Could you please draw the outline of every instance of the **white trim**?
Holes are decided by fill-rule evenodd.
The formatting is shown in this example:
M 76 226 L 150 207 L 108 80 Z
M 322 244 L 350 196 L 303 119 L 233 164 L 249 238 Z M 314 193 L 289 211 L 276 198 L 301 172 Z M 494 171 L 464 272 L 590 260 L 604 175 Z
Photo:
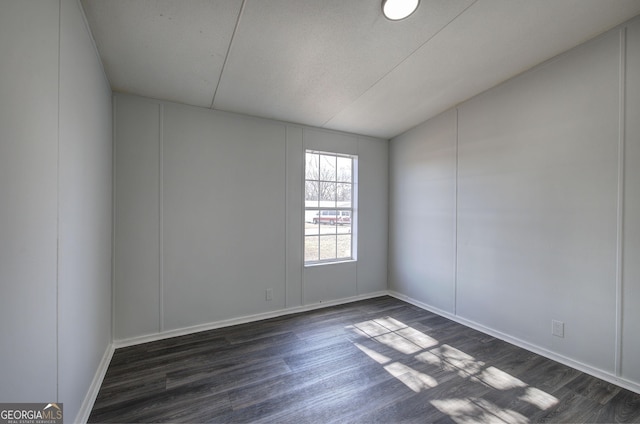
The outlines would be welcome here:
M 111 96 L 112 102 L 112 152 L 111 195 L 112 199 L 111 234 L 111 265 L 110 269 L 111 273 L 110 278 L 110 288 L 111 300 L 110 309 L 111 313 L 110 320 L 111 325 L 110 334 L 110 340 L 114 340 L 116 323 L 115 316 L 115 303 L 116 297 L 115 288 L 116 262 L 115 264 L 116 254 L 115 250 L 116 244 L 116 218 L 117 214 L 116 195 L 116 187 L 117 183 L 116 174 L 116 130 L 117 100 L 116 96 L 112 94 Z
M 625 147 L 626 135 L 625 131 L 626 119 L 626 41 L 627 27 L 622 27 L 620 31 L 619 94 L 618 164 L 617 189 L 616 262 L 616 310 L 615 333 L 615 372 L 617 376 L 621 376 L 623 360 L 622 354 L 623 334 L 623 321 L 624 315 L 622 298 L 624 285 L 623 276 L 624 238 L 624 192 L 625 188 L 624 184 L 625 180 Z
M 90 399 L 92 406 L 114 349 L 146 343 L 235 325 L 243 324 L 298 313 L 389 295 L 390 296 L 484 333 L 575 369 L 621 387 L 640 394 L 640 384 L 628 380 L 606 371 L 599 369 L 501 332 L 427 304 L 392 290 L 375 292 L 346 298 L 288 308 L 224 320 L 152 334 L 114 341 L 110 347 L 111 351 L 107 363 L 101 362 L 96 377 L 100 374 L 100 379 L 95 389 L 96 378 L 93 383 L 81 410 L 85 407 L 92 390 L 96 391 Z
M 115 350 L 114 346 L 111 342 L 107 347 L 107 348 L 100 362 L 90 386 L 77 414 L 73 422 L 76 423 L 85 423 L 87 422 L 102 384 Z
M 330 265 L 338 265 L 346 263 L 356 263 L 357 261 L 356 259 L 350 258 L 352 259 L 336 260 L 330 260 L 320 261 L 308 262 L 303 265 L 304 268 L 311 268 L 319 266 Z M 310 236 L 308 237 L 312 237 L 314 236 Z
M 61 179 L 61 114 L 61 70 L 62 66 L 61 62 L 62 40 L 62 0 L 58 0 L 58 41 L 57 45 L 58 49 L 57 54 L 57 115 L 56 178 L 56 243 L 55 252 L 56 256 L 55 271 L 55 286 L 56 292 L 55 311 L 55 335 L 56 381 L 56 401 L 60 403 L 60 316 L 60 243 L 61 233 L 60 229 Z
M 437 314 L 453 321 L 514 345 L 560 363 L 618 386 L 640 394 L 640 384 L 627 380 L 609 372 L 599 369 L 548 350 L 539 346 L 535 345 L 490 328 L 478 323 L 447 312 L 397 292 L 389 290 L 388 294 L 393 297 L 411 304 L 420 308 Z
M 121 348 L 165 339 L 180 336 L 241 324 L 249 323 L 262 320 L 329 307 L 388 295 L 387 291 L 380 291 L 329 301 L 321 301 L 316 303 L 288 308 L 224 320 L 177 329 L 165 331 L 159 333 L 118 340 L 114 340 L 113 344 L 114 348 Z
M 459 216 L 458 212 L 459 188 L 459 107 L 454 108 L 455 114 L 455 158 L 454 181 L 454 195 L 453 212 L 454 216 L 453 229 L 453 289 L 453 313 L 455 314 L 457 310 L 458 278 L 458 248 L 459 244 L 458 235 L 458 226 Z
M 283 299 L 285 308 L 287 308 L 288 303 L 288 292 L 287 288 L 288 286 L 289 274 L 288 270 L 290 261 L 289 240 L 288 242 L 289 232 L 288 224 L 291 212 L 288 204 L 290 188 L 289 177 L 290 176 L 288 160 L 289 144 L 289 136 L 286 125 L 283 126 L 284 132 L 284 143 L 285 147 L 284 152 L 284 188 L 285 186 L 283 204 L 285 208 L 285 212 L 283 217 L 284 221 L 284 264 L 283 269 L 284 273 L 284 277 L 283 281 L 284 285 Z
M 306 196 L 306 185 L 304 181 L 306 177 L 306 162 L 307 142 L 307 128 L 302 126 L 301 139 L 302 143 L 301 162 L 303 164 L 302 169 L 302 175 L 303 177 L 301 187 L 300 198 L 302 207 L 301 210 L 302 217 L 301 222 L 301 232 L 299 235 L 302 242 L 300 246 L 301 252 L 300 251 L 301 265 L 300 263 L 301 271 L 301 295 L 300 304 L 301 306 L 305 305 L 306 296 L 305 295 L 306 278 L 305 265 L 305 237 L 306 227 L 305 223 L 306 215 L 306 209 L 305 211 L 306 204 L 305 200 Z
M 164 329 L 164 292 L 165 286 L 164 281 L 164 223 L 163 219 L 164 199 L 164 187 L 163 183 L 164 165 L 164 134 L 163 130 L 164 126 L 164 104 L 160 103 L 158 112 L 159 116 L 158 131 L 158 159 L 159 163 L 158 170 L 158 256 L 159 263 L 158 264 L 158 311 L 159 317 L 158 328 L 161 333 Z
M 354 250 L 354 239 L 357 239 L 357 216 L 358 209 L 357 202 L 358 198 L 357 193 L 358 187 L 357 168 L 358 154 L 347 154 L 314 149 L 304 149 L 303 184 L 303 200 L 304 204 L 303 229 L 303 263 L 304 267 L 354 261 L 357 260 Z M 323 183 L 336 184 L 336 191 L 339 184 L 351 186 L 351 197 L 350 206 L 346 207 L 337 207 L 337 190 L 333 206 L 320 206 L 320 193 L 318 192 L 318 200 L 316 206 L 307 206 L 306 193 L 306 182 L 318 183 L 318 191 Z M 335 236 L 336 258 L 320 259 L 320 244 L 322 236 Z M 322 179 L 320 170 L 322 161 L 321 156 L 329 156 L 335 159 L 335 175 L 336 179 L 334 181 Z M 335 219 L 336 233 L 322 233 L 320 227 L 322 224 L 322 213 L 326 211 L 336 211 Z M 338 166 L 337 161 L 339 157 L 351 160 L 351 176 L 350 181 L 342 181 L 338 179 Z M 318 179 L 307 179 L 307 154 L 318 155 Z M 337 257 L 338 253 L 338 236 L 343 235 L 350 236 L 350 257 Z M 306 243 L 309 238 L 317 238 L 318 248 L 318 260 L 306 261 Z M 338 220 L 338 212 L 349 212 L 350 224 L 351 230 L 347 233 L 341 233 L 337 232 Z M 306 234 L 306 218 L 307 212 L 315 212 L 318 219 L 318 234 Z M 356 279 L 356 294 L 357 292 L 357 277 Z
M 631 391 L 640 393 L 640 384 L 625 379 L 566 357 L 492 329 L 472 321 L 465 319 L 392 290 L 375 292 L 336 300 L 305 305 L 225 320 L 153 334 L 114 341 L 107 348 L 74 422 L 86 423 L 89 417 L 110 362 L 116 349 L 214 329 L 235 325 L 248 323 L 281 316 L 320 309 L 388 295 L 476 330 L 563 364 Z

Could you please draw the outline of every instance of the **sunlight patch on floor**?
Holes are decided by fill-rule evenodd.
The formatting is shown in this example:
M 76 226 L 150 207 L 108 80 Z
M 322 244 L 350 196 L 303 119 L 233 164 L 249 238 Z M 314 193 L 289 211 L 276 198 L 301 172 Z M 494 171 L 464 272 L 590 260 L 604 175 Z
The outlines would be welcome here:
M 422 353 L 416 356 L 417 359 L 428 364 L 438 366 L 447 371 L 456 372 L 460 377 L 465 378 L 471 377 L 479 373 L 485 365 L 483 361 L 478 361 L 473 357 L 451 346 L 445 344 L 441 346 Z
M 397 362 L 395 362 L 384 366 L 384 369 L 412 390 L 417 393 L 425 389 L 429 389 L 437 386 L 438 384 L 435 378 L 416 370 L 404 364 Z
M 405 354 L 410 355 L 421 351 L 423 349 L 409 340 L 396 333 L 388 333 L 373 338 L 377 341 L 398 351 Z
M 518 399 L 531 404 L 542 410 L 546 410 L 558 404 L 558 399 L 555 397 L 537 388 L 533 387 L 527 387 L 525 393 L 521 396 Z
M 424 373 L 418 371 L 406 365 L 399 362 L 390 363 L 392 359 L 384 355 L 359 343 L 354 343 L 354 345 L 372 359 L 382 365 L 387 372 L 403 383 L 413 391 L 417 393 L 424 389 L 428 389 L 437 386 L 437 382 L 436 379 Z
M 527 384 L 505 372 L 491 366 L 485 369 L 478 375 L 473 378 L 499 390 L 506 390 L 518 388 L 527 387 Z
M 407 328 L 411 328 L 405 324 L 391 317 L 386 317 L 382 318 L 374 319 L 373 321 L 384 327 L 390 331 L 396 331 Z
M 410 341 L 421 348 L 421 349 L 425 349 L 436 346 L 440 343 L 437 340 L 411 327 L 408 327 L 403 329 L 396 331 L 396 333 Z
M 358 343 L 354 343 L 354 345 L 372 359 L 380 364 L 385 364 L 390 362 L 391 360 L 390 358 L 376 351 Z
M 373 320 L 371 320 L 355 324 L 355 328 L 359 329 L 362 333 L 368 337 L 374 337 L 389 333 L 389 332 L 393 331 L 380 324 Z
M 546 410 L 558 404 L 557 398 L 524 382 L 508 373 L 477 359 L 470 355 L 448 344 L 442 344 L 434 338 L 389 316 L 355 324 L 346 327 L 358 336 L 367 339 L 367 344 L 353 342 L 357 348 L 383 367 L 386 371 L 416 393 L 438 386 L 438 381 L 433 377 L 398 360 L 387 347 L 405 356 L 408 362 L 417 360 L 423 364 L 438 368 L 440 374 L 442 371 L 453 373 L 464 379 L 501 392 L 511 391 L 515 404 L 519 401 L 532 405 L 541 410 Z M 511 409 L 501 407 L 483 398 L 464 398 L 436 399 L 429 401 L 432 405 L 458 423 L 499 423 L 514 424 L 529 423 L 528 418 Z M 375 346 L 380 346 L 380 351 L 376 350 Z
M 476 423 L 495 423 L 518 424 L 523 424 L 531 422 L 526 417 L 512 410 L 501 408 L 490 402 L 480 398 L 471 398 L 457 399 L 432 400 L 430 403 L 443 413 L 451 417 L 452 420 L 459 424 Z

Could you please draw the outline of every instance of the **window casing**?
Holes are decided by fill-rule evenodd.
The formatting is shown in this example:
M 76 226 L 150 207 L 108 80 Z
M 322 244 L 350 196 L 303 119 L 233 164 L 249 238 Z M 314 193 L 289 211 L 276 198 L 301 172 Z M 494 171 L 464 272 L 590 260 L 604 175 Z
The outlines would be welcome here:
M 307 265 L 355 260 L 355 240 L 354 236 L 357 222 L 356 210 L 357 190 L 357 156 L 308 150 L 305 154 L 305 199 L 304 260 Z

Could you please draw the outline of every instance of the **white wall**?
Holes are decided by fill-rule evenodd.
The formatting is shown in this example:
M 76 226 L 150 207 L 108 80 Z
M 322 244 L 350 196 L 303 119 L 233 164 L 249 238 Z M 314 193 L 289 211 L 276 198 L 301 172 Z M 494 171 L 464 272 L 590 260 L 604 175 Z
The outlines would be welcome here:
M 387 290 L 388 286 L 387 254 L 388 244 L 388 223 L 389 161 L 388 155 L 389 149 L 389 141 L 365 137 L 358 137 L 358 218 L 358 259 L 356 289 L 358 294 Z
M 619 35 L 613 32 L 521 77 L 473 99 L 459 107 L 458 144 L 458 229 L 457 313 L 463 317 L 609 372 L 614 372 L 616 270 L 619 85 Z M 550 334 L 552 318 L 566 323 L 566 336 L 563 340 Z
M 163 329 L 171 330 L 284 307 L 285 243 L 285 126 L 237 116 L 211 114 L 208 110 L 167 104 L 163 108 L 162 180 L 163 294 Z M 273 288 L 274 299 L 266 303 L 265 290 Z
M 0 376 L 0 398 L 4 402 L 63 402 L 66 422 L 73 422 L 111 339 L 111 143 L 111 107 L 110 90 L 83 18 L 81 8 L 76 0 L 42 2 L 0 2 L 0 127 L 0 264 Z
M 77 0 L 61 0 L 60 48 L 59 127 L 58 294 L 58 400 L 63 403 L 67 422 L 74 420 L 88 391 L 101 360 L 111 341 L 112 191 L 112 112 L 111 91 Z
M 640 132 L 635 116 L 639 114 L 640 34 L 637 20 L 630 25 L 627 39 L 624 28 L 613 30 L 480 95 L 402 135 L 391 141 L 390 289 L 423 305 L 558 358 L 632 387 L 640 388 L 639 330 L 640 270 L 633 259 L 640 253 L 638 238 L 640 197 L 636 167 Z M 551 335 L 551 320 L 565 322 L 565 338 Z M 621 80 L 621 63 L 626 59 L 627 81 Z M 626 139 L 621 123 L 626 112 Z M 620 140 L 624 140 L 626 155 L 623 160 Z M 625 39 L 628 44 L 627 55 L 623 56 Z M 620 210 L 624 204 L 624 227 Z
M 386 290 L 387 200 L 387 141 L 310 128 L 120 94 L 115 94 L 116 157 L 114 338 L 119 341 L 265 313 Z M 304 268 L 303 263 L 303 168 L 305 147 L 358 154 L 360 158 L 360 245 L 367 245 L 354 263 Z M 265 301 L 265 290 L 273 288 L 273 300 Z
M 429 303 L 432 307 L 451 313 L 455 312 L 455 260 L 456 126 L 456 111 L 452 109 L 394 140 L 390 152 L 391 183 L 389 233 L 389 269 L 393 290 Z
M 114 97 L 114 108 L 116 112 L 114 117 L 115 147 L 115 163 L 118 169 L 115 173 L 114 246 L 114 277 L 113 281 L 114 321 L 114 338 L 126 338 L 136 335 L 160 332 L 160 287 L 159 283 L 160 267 L 160 197 L 159 193 L 160 181 L 160 105 L 135 98 L 120 101 L 120 97 Z
M 57 273 L 56 252 L 57 226 L 58 74 L 59 7 L 57 2 L 42 2 L 0 1 L 0 115 L 0 235 L 0 357 L 1 377 L 0 398 L 4 402 L 33 402 L 57 399 Z
M 626 106 L 625 110 L 624 181 L 624 204 L 622 272 L 622 351 L 621 374 L 632 381 L 640 382 L 640 263 L 638 259 L 640 250 L 640 165 L 640 103 L 640 20 L 637 20 L 627 27 L 626 48 L 626 87 L 625 94 Z

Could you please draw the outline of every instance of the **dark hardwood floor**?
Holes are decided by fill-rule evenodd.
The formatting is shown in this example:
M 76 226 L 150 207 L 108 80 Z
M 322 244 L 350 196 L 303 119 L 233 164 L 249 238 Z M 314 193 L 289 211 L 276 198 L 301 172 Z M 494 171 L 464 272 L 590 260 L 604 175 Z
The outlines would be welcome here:
M 384 423 L 407 422 L 460 423 L 483 422 L 513 423 L 542 422 L 640 422 L 640 395 L 631 392 L 390 297 L 374 299 L 133 346 L 116 350 L 89 419 L 93 423 L 103 422 L 332 423 Z

